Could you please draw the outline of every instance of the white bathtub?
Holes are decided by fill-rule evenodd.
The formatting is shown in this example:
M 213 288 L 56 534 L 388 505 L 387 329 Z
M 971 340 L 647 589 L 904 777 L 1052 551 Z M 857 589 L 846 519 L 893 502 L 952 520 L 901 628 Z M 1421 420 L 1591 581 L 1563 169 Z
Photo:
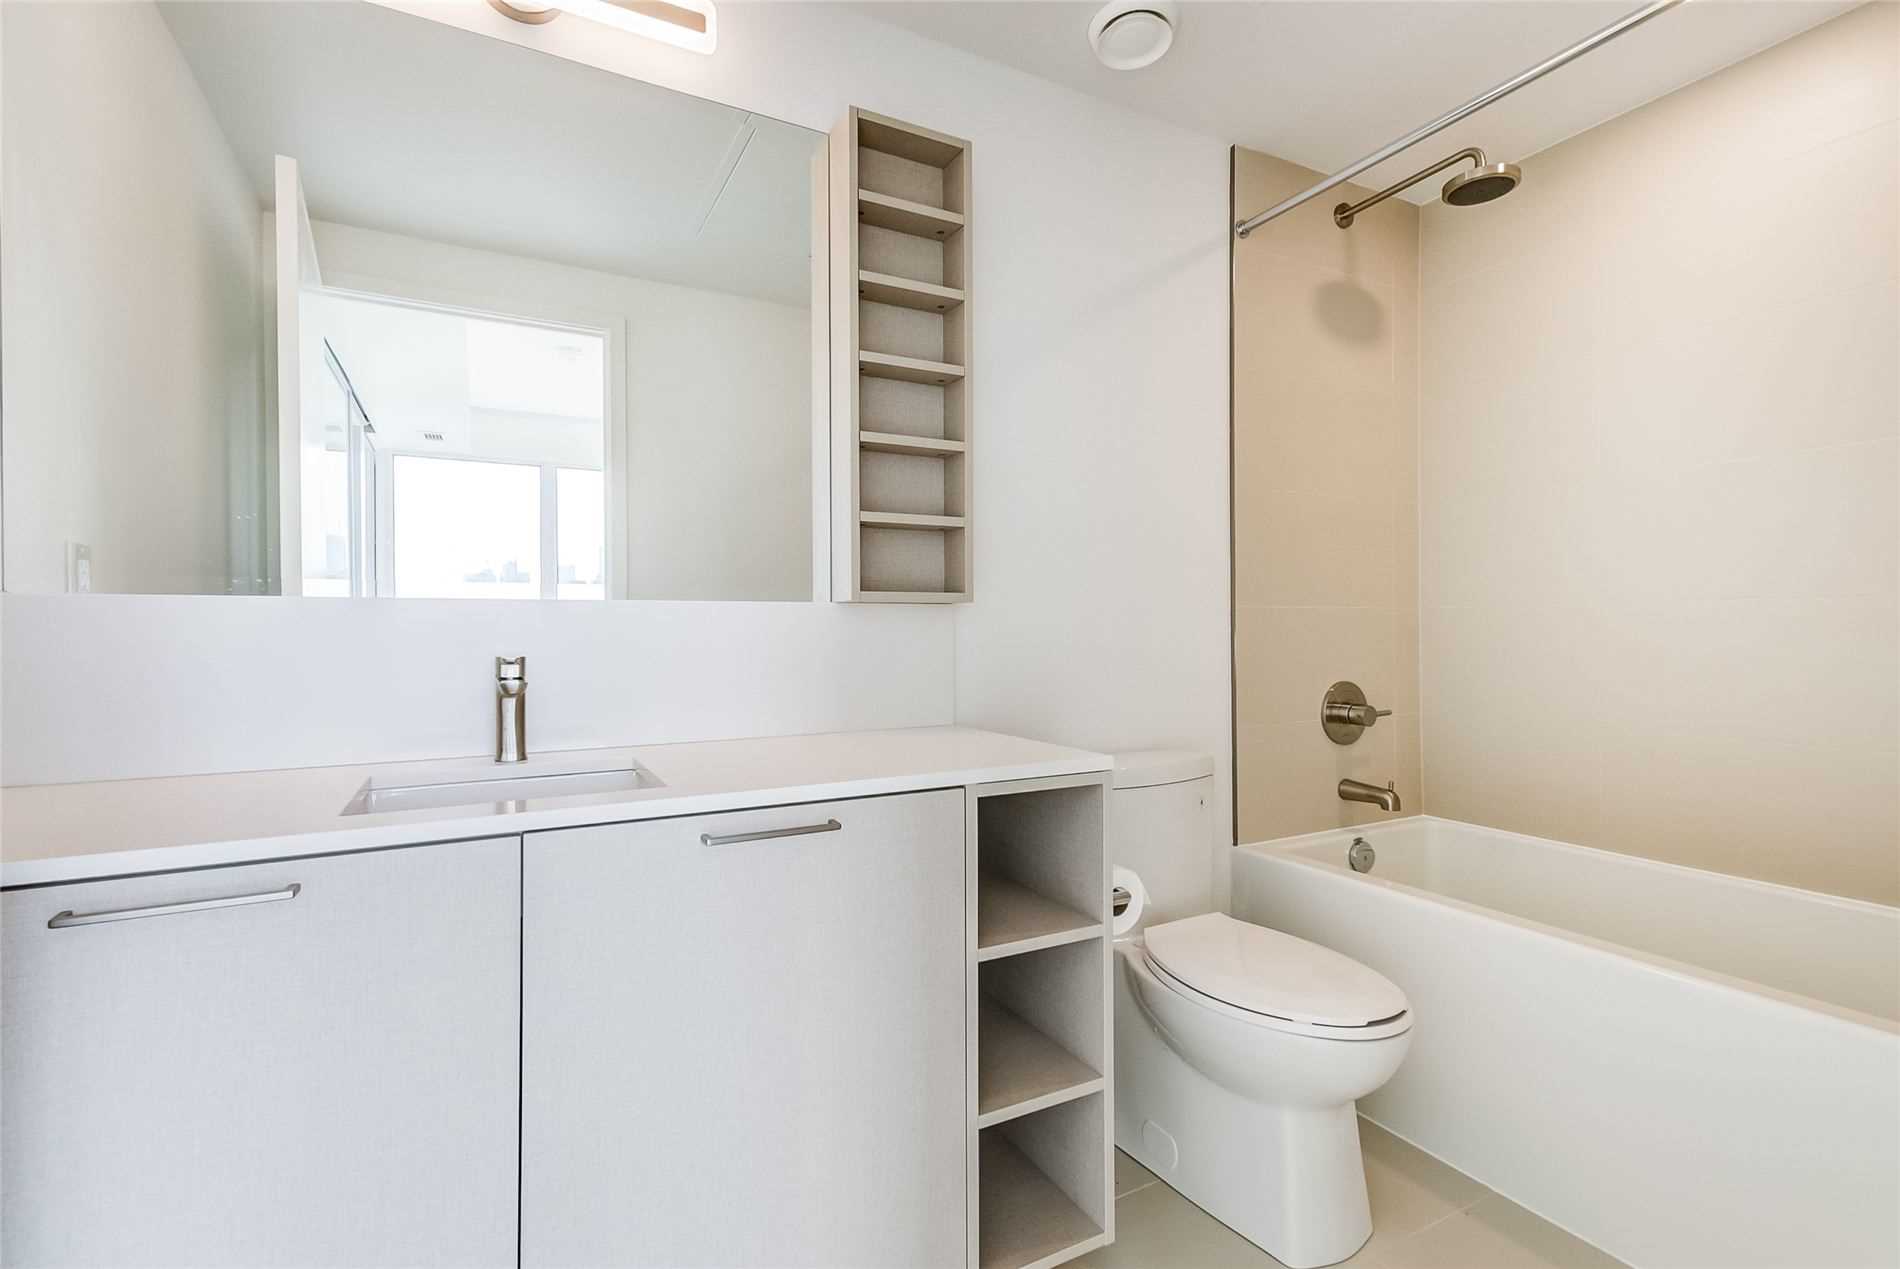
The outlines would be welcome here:
M 1428 817 L 1241 846 L 1234 855 L 1234 914 L 1333 947 L 1377 969 L 1403 987 L 1415 1011 L 1412 1048 L 1397 1077 L 1360 1106 L 1369 1118 L 1640 1269 L 1900 1266 L 1900 910 Z M 1378 860 L 1365 876 L 1347 868 L 1347 849 L 1357 835 L 1373 845 Z

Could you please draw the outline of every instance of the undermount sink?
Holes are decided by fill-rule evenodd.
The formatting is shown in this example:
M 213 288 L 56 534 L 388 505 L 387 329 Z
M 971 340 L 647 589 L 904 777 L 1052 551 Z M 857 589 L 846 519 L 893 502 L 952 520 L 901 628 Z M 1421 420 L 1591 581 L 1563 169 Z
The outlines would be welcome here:
M 490 804 L 502 805 L 520 802 L 663 787 L 663 783 L 648 769 L 630 760 L 609 761 L 597 756 L 586 763 L 533 760 L 526 769 L 503 772 L 492 763 L 466 762 L 435 764 L 369 778 L 343 810 L 344 816 Z

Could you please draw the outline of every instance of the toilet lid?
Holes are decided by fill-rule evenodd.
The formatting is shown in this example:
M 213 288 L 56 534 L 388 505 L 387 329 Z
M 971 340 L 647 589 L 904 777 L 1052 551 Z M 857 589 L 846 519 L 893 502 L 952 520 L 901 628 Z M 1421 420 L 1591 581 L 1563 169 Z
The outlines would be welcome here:
M 1144 933 L 1148 953 L 1167 973 L 1200 993 L 1242 1009 L 1292 1021 L 1339 1027 L 1362 1027 L 1404 1013 L 1409 1006 L 1402 992 L 1382 975 L 1348 957 L 1293 936 L 1214 912 L 1151 927 Z

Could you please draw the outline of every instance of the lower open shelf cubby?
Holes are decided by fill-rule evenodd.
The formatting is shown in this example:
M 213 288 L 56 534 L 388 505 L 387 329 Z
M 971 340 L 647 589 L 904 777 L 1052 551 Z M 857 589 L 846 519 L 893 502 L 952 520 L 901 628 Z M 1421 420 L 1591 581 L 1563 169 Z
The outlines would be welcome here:
M 1099 925 L 1090 938 L 977 963 L 977 1125 L 981 1129 L 1102 1090 L 1107 1061 L 1108 1016 L 1102 981 L 1104 946 Z
M 1104 1079 L 1095 1068 L 1074 1055 L 1060 1043 L 998 1003 L 985 999 L 979 1006 L 978 1073 L 978 1124 L 982 1128 L 1101 1090 Z
M 1107 1227 L 1108 1161 L 1101 1093 L 980 1131 L 978 1165 L 978 1263 L 981 1269 L 1028 1269 L 1061 1262 L 1103 1243 Z

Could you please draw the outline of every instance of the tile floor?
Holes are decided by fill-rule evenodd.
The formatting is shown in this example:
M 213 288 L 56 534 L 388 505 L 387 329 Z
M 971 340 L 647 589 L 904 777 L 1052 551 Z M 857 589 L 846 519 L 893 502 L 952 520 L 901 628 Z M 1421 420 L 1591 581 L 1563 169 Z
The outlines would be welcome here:
M 1374 1226 L 1368 1245 L 1345 1263 L 1355 1269 L 1616 1269 L 1623 1264 L 1362 1118 L 1361 1133 Z M 1275 1269 L 1277 1262 L 1178 1194 L 1119 1149 L 1115 1157 L 1117 1243 L 1073 1263 L 1091 1269 Z

